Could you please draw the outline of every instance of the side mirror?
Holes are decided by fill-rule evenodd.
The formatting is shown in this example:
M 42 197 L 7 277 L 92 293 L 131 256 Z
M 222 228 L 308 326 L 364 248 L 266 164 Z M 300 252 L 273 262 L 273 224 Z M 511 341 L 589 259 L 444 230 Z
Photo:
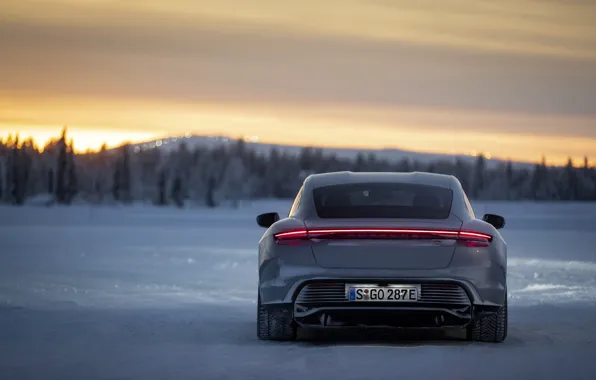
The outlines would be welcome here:
M 256 219 L 257 223 L 260 227 L 267 228 L 268 228 L 280 219 L 280 217 L 278 213 L 273 212 L 271 213 L 266 213 L 258 215 Z
M 484 221 L 490 224 L 496 228 L 497 229 L 502 229 L 505 225 L 505 218 L 501 216 L 493 214 L 485 214 L 482 219 Z

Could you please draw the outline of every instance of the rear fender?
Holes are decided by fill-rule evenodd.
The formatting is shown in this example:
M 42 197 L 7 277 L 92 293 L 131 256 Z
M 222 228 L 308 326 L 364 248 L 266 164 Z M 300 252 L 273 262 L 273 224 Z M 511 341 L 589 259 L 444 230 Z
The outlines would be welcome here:
M 270 228 L 270 231 L 259 241 L 259 256 L 258 260 L 259 278 L 260 284 L 264 286 L 286 287 L 292 284 L 286 284 L 286 279 L 295 277 L 297 273 L 290 273 L 293 269 L 300 270 L 300 268 L 317 266 L 311 248 L 311 240 L 303 240 L 288 244 L 278 244 L 273 234 L 282 231 L 288 231 L 287 225 L 296 229 L 300 228 L 301 223 L 297 224 L 292 220 L 286 220 L 286 222 L 280 221 Z
M 492 236 L 492 240 L 487 247 L 478 247 L 458 245 L 455 251 L 450 267 L 451 273 L 456 274 L 461 273 L 473 283 L 481 294 L 488 299 L 495 300 L 501 299 L 506 292 L 507 262 L 507 246 L 498 231 L 491 225 L 485 222 L 478 220 L 474 220 L 466 223 L 462 226 L 462 231 L 470 231 L 488 234 Z
M 463 224 L 460 230 L 482 233 L 492 236 L 490 244 L 486 247 L 477 247 L 457 246 L 451 266 L 486 266 L 495 265 L 499 266 L 502 270 L 506 270 L 507 260 L 507 247 L 500 233 L 491 225 L 483 221 L 475 219 Z
M 280 220 L 275 223 L 268 228 L 263 235 L 261 239 L 262 240 L 266 239 L 277 233 L 285 231 L 298 230 L 302 230 L 306 228 L 305 224 L 300 220 L 292 217 L 288 217 Z

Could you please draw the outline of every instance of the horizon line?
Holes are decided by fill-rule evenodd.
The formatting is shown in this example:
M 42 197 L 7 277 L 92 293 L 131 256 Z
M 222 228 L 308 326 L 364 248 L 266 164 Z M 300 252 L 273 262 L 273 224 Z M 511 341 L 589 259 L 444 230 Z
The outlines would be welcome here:
M 435 156 L 441 156 L 453 158 L 463 157 L 470 158 L 476 158 L 482 155 L 486 160 L 506 163 L 509 162 L 517 164 L 534 165 L 545 162 L 547 167 L 563 167 L 568 164 L 548 164 L 548 157 L 543 153 L 539 160 L 533 161 L 514 160 L 510 158 L 505 158 L 492 155 L 488 152 L 476 151 L 469 153 L 454 153 L 431 151 L 422 151 L 406 149 L 398 147 L 367 147 L 351 145 L 345 145 L 340 147 L 336 146 L 279 143 L 267 140 L 263 140 L 258 136 L 233 136 L 225 133 L 207 134 L 185 133 L 157 136 L 149 139 L 139 140 L 132 139 L 111 145 L 107 143 L 101 145 L 105 145 L 107 150 L 113 150 L 128 145 L 140 145 L 163 140 L 178 139 L 188 139 L 193 137 L 214 138 L 222 138 L 234 141 L 242 141 L 248 144 L 253 144 L 268 145 L 280 147 L 308 148 L 334 150 L 360 150 L 370 152 L 397 151 L 408 153 Z M 43 152 L 48 144 L 53 141 L 60 139 L 62 131 L 66 129 L 68 135 L 69 126 L 65 125 L 56 136 L 46 141 L 43 145 L 32 136 L 20 140 L 21 144 L 26 141 L 32 140 L 36 149 Z M 88 148 L 84 150 L 76 148 L 76 139 L 67 137 L 67 141 L 72 141 L 75 154 L 86 154 L 99 152 L 101 148 Z M 576 161 L 569 157 L 574 167 L 579 168 L 584 167 L 587 159 L 589 169 L 596 167 L 596 163 L 591 163 L 588 156 L 584 154 L 584 160 Z M 19 137 L 19 132 L 17 131 L 0 137 L 0 142 L 6 142 L 10 137 L 14 138 Z M 249 140 L 254 137 L 258 137 L 256 141 Z

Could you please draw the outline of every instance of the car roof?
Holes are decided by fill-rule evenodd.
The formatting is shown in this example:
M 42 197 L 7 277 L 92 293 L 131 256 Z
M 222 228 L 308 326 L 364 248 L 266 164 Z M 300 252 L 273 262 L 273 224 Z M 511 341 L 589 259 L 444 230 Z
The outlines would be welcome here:
M 325 186 L 358 183 L 369 183 L 373 182 L 386 183 L 407 183 L 442 187 L 450 189 L 454 189 L 455 176 L 424 172 L 411 172 L 407 173 L 389 172 L 356 172 L 344 171 L 342 172 L 334 172 L 310 175 L 305 181 L 305 185 L 311 189 Z

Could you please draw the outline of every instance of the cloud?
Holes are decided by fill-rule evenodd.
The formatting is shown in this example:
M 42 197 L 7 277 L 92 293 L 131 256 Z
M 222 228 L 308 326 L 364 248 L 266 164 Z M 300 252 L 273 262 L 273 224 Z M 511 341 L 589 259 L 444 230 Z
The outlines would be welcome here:
M 525 0 L 495 2 L 491 1 L 467 0 L 444 1 L 440 0 L 324 0 L 279 1 L 275 0 L 220 0 L 216 2 L 208 0 L 131 0 L 125 1 L 85 0 L 21 0 L 4 5 L 4 20 L 28 20 L 39 24 L 62 25 L 89 25 L 122 30 L 134 27 L 157 30 L 169 26 L 209 27 L 225 30 L 260 30 L 270 34 L 289 33 L 314 37 L 331 36 L 352 39 L 383 40 L 438 46 L 449 46 L 471 49 L 493 50 L 526 54 L 557 55 L 594 60 L 596 43 L 594 20 L 596 16 L 596 4 L 589 1 L 559 1 Z
M 595 114 L 596 79 L 593 62 L 469 51 L 440 47 L 419 46 L 385 41 L 369 41 L 276 34 L 272 36 L 256 32 L 226 32 L 192 28 L 166 28 L 154 30 L 117 30 L 95 27 L 51 27 L 4 23 L 0 33 L 11 37 L 0 42 L 0 48 L 5 52 L 0 77 L 4 91 L 21 91 L 45 94 L 116 96 L 225 101 L 260 102 L 323 102 L 355 104 L 425 106 L 550 114 Z

